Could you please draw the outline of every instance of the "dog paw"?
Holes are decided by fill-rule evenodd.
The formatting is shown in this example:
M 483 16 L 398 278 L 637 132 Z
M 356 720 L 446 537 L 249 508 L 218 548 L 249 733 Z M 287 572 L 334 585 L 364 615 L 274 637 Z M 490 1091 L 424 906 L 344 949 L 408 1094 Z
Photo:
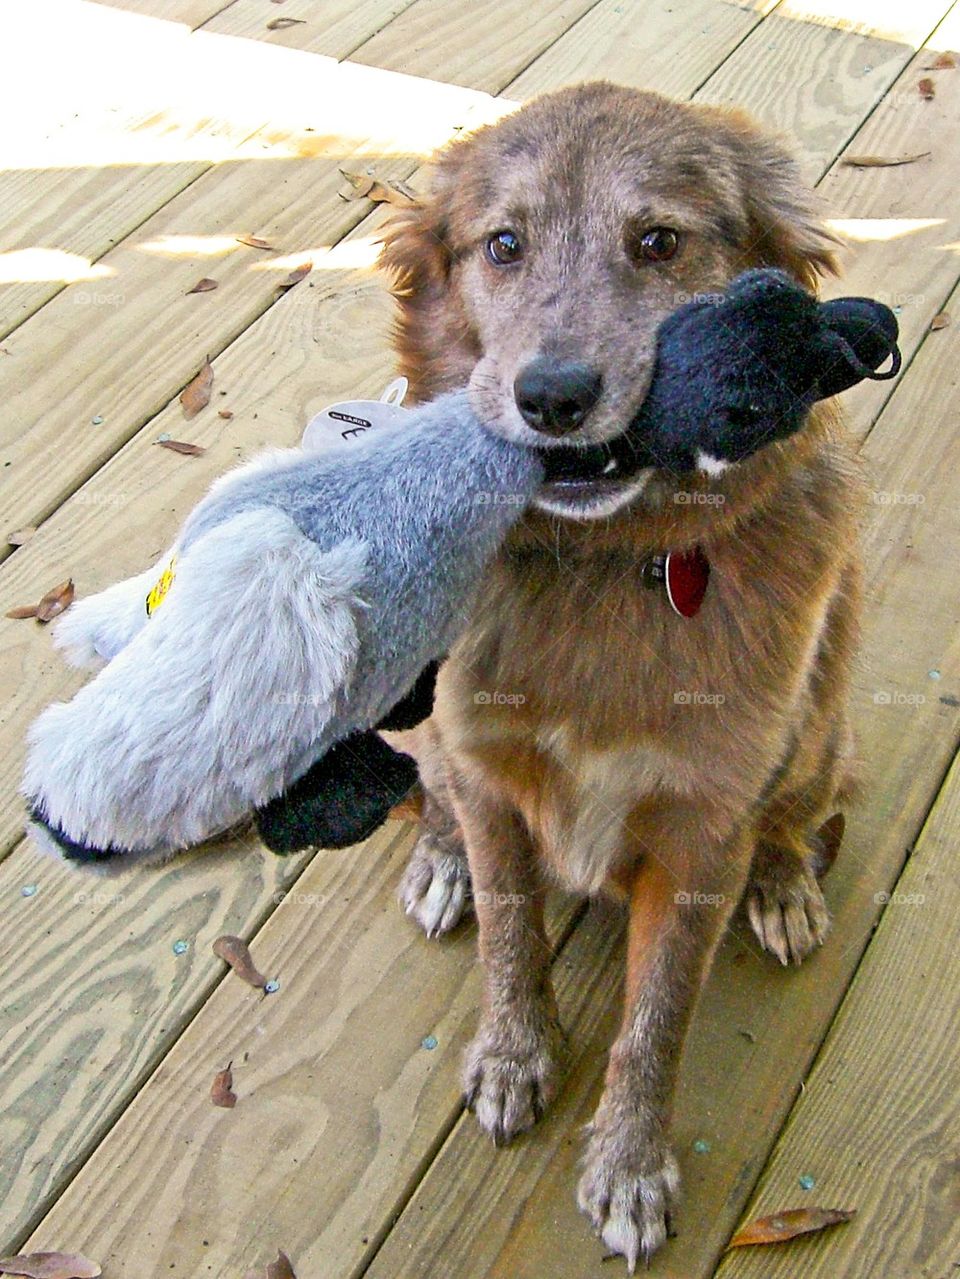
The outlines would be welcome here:
M 556 1022 L 549 1022 L 543 1032 L 511 1037 L 510 1042 L 504 1042 L 495 1033 L 482 1028 L 467 1050 L 464 1067 L 464 1093 L 467 1106 L 473 1111 L 481 1128 L 497 1146 L 507 1145 L 516 1135 L 536 1125 L 555 1094 L 565 1052 L 563 1033 Z
M 578 1206 L 591 1220 L 604 1245 L 613 1253 L 625 1257 L 629 1271 L 633 1273 L 640 1257 L 646 1265 L 668 1237 L 671 1213 L 677 1201 L 680 1179 L 676 1160 L 666 1146 L 631 1139 L 629 1124 L 609 1128 L 595 1127 L 592 1131 L 578 1188 Z
M 830 928 L 830 915 L 821 889 L 811 869 L 795 854 L 768 846 L 761 846 L 756 854 L 745 896 L 746 911 L 754 932 L 763 947 L 777 957 L 782 965 L 799 964 L 813 950 L 823 944 Z
M 424 831 L 417 841 L 401 879 L 398 890 L 398 899 L 406 914 L 412 917 L 430 938 L 438 937 L 453 929 L 467 910 L 469 902 L 470 878 L 465 852 L 442 846 L 431 832 Z

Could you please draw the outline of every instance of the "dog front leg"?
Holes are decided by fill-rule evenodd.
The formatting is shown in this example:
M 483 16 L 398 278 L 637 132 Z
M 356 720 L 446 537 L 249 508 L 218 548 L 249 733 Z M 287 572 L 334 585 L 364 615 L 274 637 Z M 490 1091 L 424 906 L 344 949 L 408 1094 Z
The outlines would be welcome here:
M 625 877 L 630 909 L 624 1017 L 620 1033 L 611 1050 L 604 1090 L 592 1123 L 578 1194 L 579 1207 L 590 1217 L 607 1247 L 625 1257 L 632 1274 L 639 1256 L 646 1261 L 665 1240 L 679 1184 L 678 1166 L 666 1139 L 681 1049 L 693 1008 L 718 941 L 743 886 L 749 864 L 749 845 L 705 848 L 701 834 L 697 859 L 672 855 L 664 840 L 648 842 L 662 854 L 647 853 L 631 876 Z
M 516 1135 L 534 1125 L 555 1092 L 564 1045 L 550 979 L 551 954 L 544 930 L 543 907 L 544 890 L 531 840 L 522 818 L 501 798 L 454 775 L 451 780 L 455 806 L 465 838 L 479 929 L 479 951 L 484 970 L 484 993 L 480 1027 L 465 1056 L 464 1094 L 480 1125 L 498 1146 L 507 1143 Z

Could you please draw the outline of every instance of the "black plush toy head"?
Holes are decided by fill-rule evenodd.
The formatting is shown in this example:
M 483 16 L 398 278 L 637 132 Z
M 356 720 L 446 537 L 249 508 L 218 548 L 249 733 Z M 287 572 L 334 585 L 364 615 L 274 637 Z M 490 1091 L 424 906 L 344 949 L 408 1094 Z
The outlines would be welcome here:
M 723 293 L 688 302 L 665 320 L 658 335 L 657 361 L 649 392 L 637 417 L 623 435 L 609 444 L 586 449 L 558 448 L 543 451 L 549 480 L 583 474 L 586 466 L 609 474 L 614 466 L 621 475 L 654 466 L 675 473 L 722 468 L 723 464 L 744 460 L 766 444 L 791 435 L 801 427 L 812 405 L 867 378 L 890 378 L 900 369 L 897 320 L 887 306 L 867 298 L 848 298 L 822 304 L 781 270 L 759 269 L 741 274 Z M 892 367 L 882 375 L 875 370 L 891 355 Z

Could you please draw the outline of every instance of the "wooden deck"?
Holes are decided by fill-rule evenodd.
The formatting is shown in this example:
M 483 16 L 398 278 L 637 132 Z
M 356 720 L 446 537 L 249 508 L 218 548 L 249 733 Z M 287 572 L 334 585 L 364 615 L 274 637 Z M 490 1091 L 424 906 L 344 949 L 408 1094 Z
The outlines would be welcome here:
M 0 434 L 3 532 L 39 525 L 27 544 L 0 550 L 0 614 L 71 575 L 85 595 L 151 562 L 214 476 L 266 443 L 294 443 L 309 415 L 334 399 L 378 392 L 390 373 L 388 298 L 371 267 L 382 210 L 338 197 L 342 168 L 413 179 L 430 149 L 511 101 L 584 78 L 604 77 L 703 101 L 739 103 L 798 140 L 811 178 L 853 239 L 843 291 L 875 293 L 899 309 L 906 371 L 896 383 L 868 383 L 847 396 L 850 422 L 872 469 L 869 616 L 855 702 L 867 784 L 827 890 L 836 928 L 825 949 L 798 971 L 781 971 L 738 926 L 726 940 L 688 1043 L 675 1131 L 687 1186 L 676 1234 L 650 1272 L 676 1279 L 824 1276 L 947 1279 L 960 1261 L 958 878 L 952 851 L 960 825 L 957 475 L 960 471 L 960 186 L 957 181 L 960 69 L 928 70 L 938 52 L 960 48 L 960 12 L 941 0 L 557 0 L 111 0 L 35 0 L 6 11 L 0 59 L 9 104 L 0 157 Z M 457 1069 L 479 1002 L 474 929 L 430 944 L 400 914 L 393 897 L 413 829 L 388 825 L 361 850 L 277 860 L 247 841 L 116 880 L 82 880 L 39 857 L 23 839 L 18 786 L 24 731 L 41 706 L 79 686 L 34 622 L 1 622 L 0 897 L 0 1253 L 59 1248 L 98 1259 L 106 1279 L 242 1275 L 286 1250 L 300 1279 L 535 1279 L 599 1274 L 600 1248 L 573 1204 L 581 1126 L 594 1104 L 616 1015 L 615 921 L 560 900 L 553 907 L 557 987 L 575 1055 L 563 1097 L 539 1129 L 506 1151 L 493 1151 L 461 1109 Z M 854 1222 L 814 1239 L 720 1256 L 737 1223 L 762 1212 L 817 1203 L 858 1209 Z M 222 932 L 242 934 L 281 990 L 266 1000 L 225 974 L 210 945 Z M 186 428 L 176 397 L 209 352 L 216 370 L 214 403 Z M 209 1104 L 210 1080 L 232 1058 L 239 1103 L 231 1112 Z M 844 156 L 926 154 L 897 168 L 850 168 Z M 197 459 L 154 447 L 163 431 L 207 446 Z M 276 285 L 305 259 L 315 270 L 288 293 Z M 201 275 L 219 280 L 216 292 L 185 295 Z M 273 252 L 237 244 L 245 232 L 266 238 Z M 936 83 L 933 101 L 917 91 L 922 76 Z

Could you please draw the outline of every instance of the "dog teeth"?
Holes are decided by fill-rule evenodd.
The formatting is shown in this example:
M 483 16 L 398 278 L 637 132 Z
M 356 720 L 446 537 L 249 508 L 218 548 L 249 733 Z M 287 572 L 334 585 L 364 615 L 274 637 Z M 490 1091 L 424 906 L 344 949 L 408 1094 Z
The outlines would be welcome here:
M 607 475 L 615 473 L 619 470 L 619 464 L 616 458 L 610 458 L 603 469 L 603 474 Z

